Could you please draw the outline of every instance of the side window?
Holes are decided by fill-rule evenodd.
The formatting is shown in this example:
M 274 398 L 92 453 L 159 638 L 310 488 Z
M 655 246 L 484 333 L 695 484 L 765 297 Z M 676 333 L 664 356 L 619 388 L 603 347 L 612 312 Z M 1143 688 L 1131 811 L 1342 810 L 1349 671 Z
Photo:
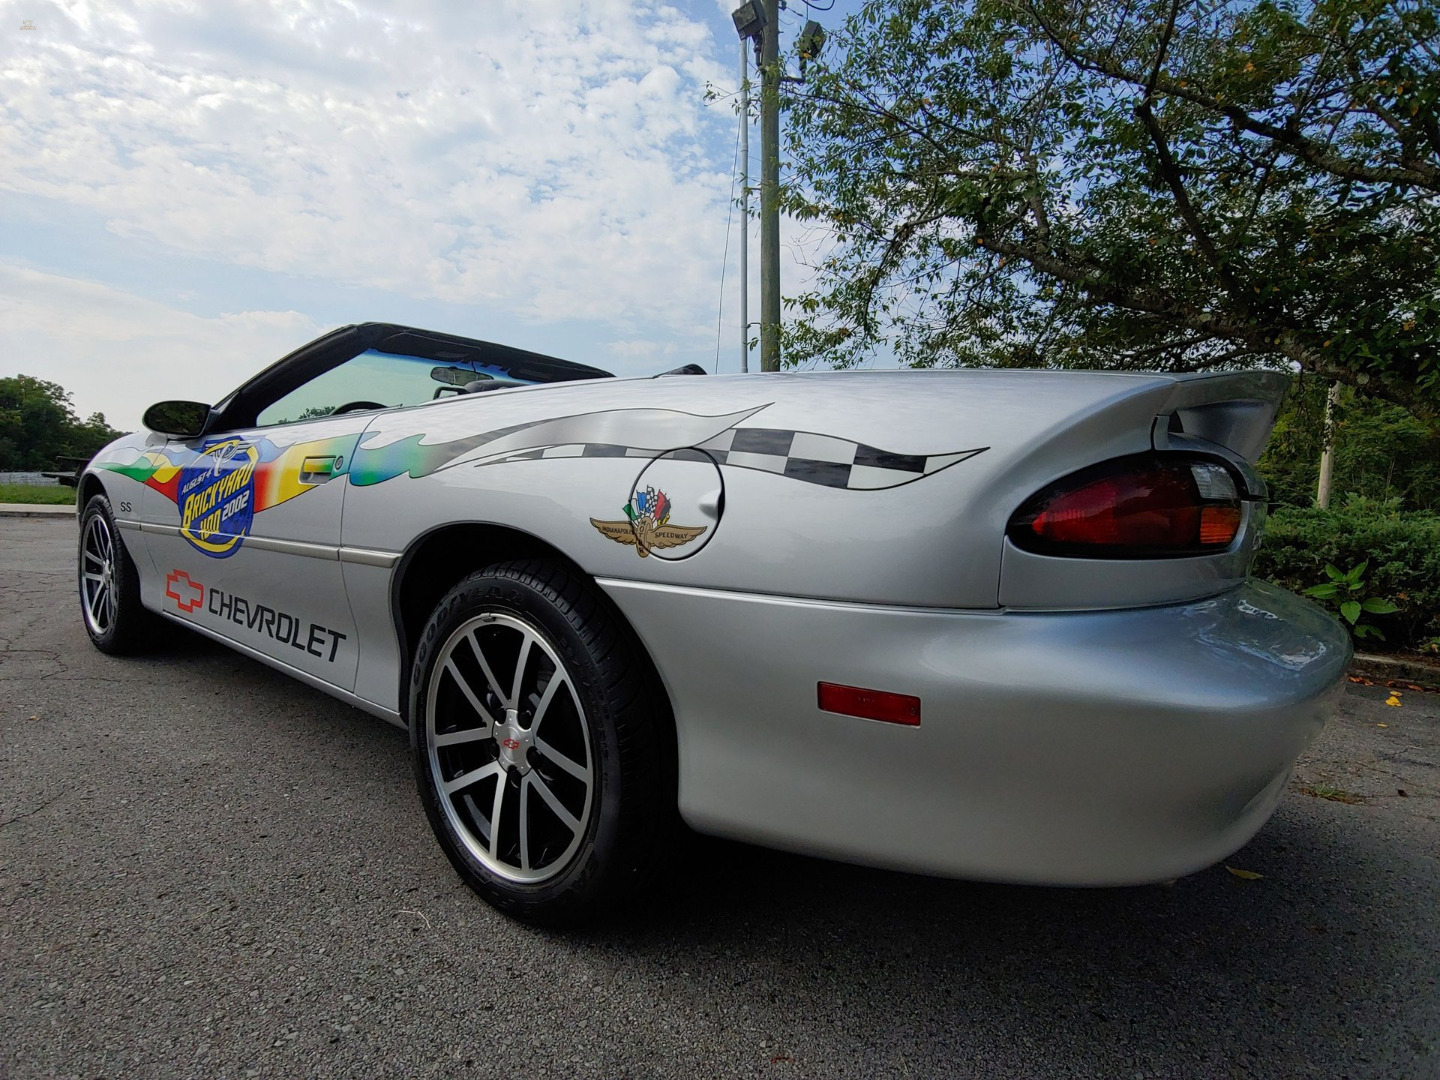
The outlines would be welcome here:
M 270 426 L 334 415 L 339 411 L 352 412 L 416 405 L 447 393 L 456 393 L 474 381 L 514 381 L 503 378 L 499 380 L 482 365 L 463 362 L 437 365 L 436 359 L 376 351 L 372 349 L 355 356 L 291 391 L 261 410 L 257 417 L 257 426 Z

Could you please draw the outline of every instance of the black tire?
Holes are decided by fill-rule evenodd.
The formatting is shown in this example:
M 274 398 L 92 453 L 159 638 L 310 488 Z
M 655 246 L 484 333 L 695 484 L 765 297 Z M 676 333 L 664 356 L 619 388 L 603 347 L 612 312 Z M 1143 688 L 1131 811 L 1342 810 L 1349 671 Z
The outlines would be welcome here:
M 505 913 L 539 924 L 574 924 L 604 914 L 645 891 L 671 849 L 677 826 L 674 726 L 668 703 L 641 645 L 595 586 L 554 562 L 532 561 L 499 564 L 466 577 L 440 601 L 421 634 L 413 666 L 409 710 L 416 777 L 422 803 L 439 842 L 462 879 L 483 898 Z M 527 661 L 516 679 L 521 655 Z
M 88 499 L 81 516 L 77 557 L 77 579 L 83 624 L 93 644 L 102 651 L 114 655 L 132 654 L 143 651 L 155 641 L 156 619 L 141 603 L 138 571 L 123 542 L 108 500 L 102 493 Z

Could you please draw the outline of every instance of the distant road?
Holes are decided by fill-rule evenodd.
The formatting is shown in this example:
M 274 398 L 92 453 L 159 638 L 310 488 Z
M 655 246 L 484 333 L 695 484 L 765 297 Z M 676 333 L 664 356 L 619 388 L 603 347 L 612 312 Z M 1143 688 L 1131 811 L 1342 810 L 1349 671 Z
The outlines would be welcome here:
M 1366 800 L 1352 805 L 1291 790 L 1274 821 L 1228 864 L 1264 877 L 1248 881 L 1217 867 L 1163 888 L 1075 891 L 954 883 L 860 869 L 710 842 L 675 869 L 683 884 L 666 904 L 615 927 L 570 934 L 536 932 L 498 916 L 461 886 L 430 835 L 414 793 L 405 734 L 214 645 L 181 634 L 171 651 L 141 660 L 113 660 L 91 649 L 81 628 L 72 581 L 74 519 L 0 518 L 0 1077 L 230 1078 L 379 1077 L 656 1077 L 1301 1078 L 1440 1077 L 1440 695 L 1409 693 L 1387 708 L 1385 689 L 1354 686 L 1298 778 L 1313 791 Z

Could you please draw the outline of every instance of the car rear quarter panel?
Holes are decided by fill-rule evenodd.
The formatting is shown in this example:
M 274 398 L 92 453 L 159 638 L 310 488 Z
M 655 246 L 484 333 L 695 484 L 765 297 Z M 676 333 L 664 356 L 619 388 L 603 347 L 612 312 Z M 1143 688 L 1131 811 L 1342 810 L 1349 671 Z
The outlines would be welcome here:
M 1047 378 L 1041 373 L 895 372 L 833 376 L 699 377 L 575 384 L 489 394 L 384 414 L 366 433 L 365 445 L 374 449 L 413 440 L 424 448 L 564 416 L 607 416 L 608 438 L 634 446 L 631 457 L 559 457 L 486 464 L 484 446 L 463 451 L 437 471 L 359 487 L 353 472 L 345 511 L 344 544 L 400 552 L 416 537 L 447 522 L 499 522 L 540 536 L 594 575 L 807 597 L 968 608 L 996 608 L 1004 527 L 1016 505 L 1060 470 L 1148 448 L 1153 418 L 1168 396 L 1165 380 L 1122 376 Z M 918 457 L 977 452 L 917 480 L 878 490 L 836 488 L 754 468 L 723 466 L 725 510 L 712 539 L 690 558 L 637 558 L 637 549 L 610 541 L 590 521 L 620 518 L 644 464 L 661 451 L 692 444 L 649 434 L 673 417 L 735 417 L 723 427 L 811 433 Z M 709 485 L 714 471 L 696 463 L 696 485 Z
M 913 371 L 613 380 L 553 385 L 462 397 L 380 414 L 362 437 L 349 473 L 342 545 L 400 555 L 433 530 L 459 523 L 498 524 L 538 537 L 596 578 L 810 599 L 951 609 L 994 610 L 1001 606 L 1006 523 L 1022 500 L 1057 477 L 1094 462 L 1150 449 L 1155 419 L 1176 399 L 1175 377 L 1092 373 Z M 643 468 L 662 452 L 690 446 L 712 447 L 744 434 L 801 433 L 790 445 L 859 445 L 880 462 L 894 455 L 937 465 L 928 473 L 893 473 L 893 487 L 861 488 L 814 482 L 754 455 L 720 453 L 724 511 L 702 545 L 641 558 L 637 546 L 618 542 L 596 523 L 622 522 Z M 1165 570 L 1136 575 L 1147 595 L 1085 575 L 1089 595 L 1034 606 L 1117 607 L 1186 599 L 1221 589 L 1243 577 L 1250 552 L 1238 549 L 1228 556 L 1169 562 Z M 390 627 L 390 569 L 346 565 L 345 574 L 363 639 L 361 669 L 376 660 L 375 685 L 389 684 L 400 660 Z M 716 465 L 698 459 L 671 470 L 667 495 L 681 507 L 716 486 Z M 487 553 L 477 550 L 455 577 L 487 564 Z M 696 525 L 677 512 L 674 525 Z

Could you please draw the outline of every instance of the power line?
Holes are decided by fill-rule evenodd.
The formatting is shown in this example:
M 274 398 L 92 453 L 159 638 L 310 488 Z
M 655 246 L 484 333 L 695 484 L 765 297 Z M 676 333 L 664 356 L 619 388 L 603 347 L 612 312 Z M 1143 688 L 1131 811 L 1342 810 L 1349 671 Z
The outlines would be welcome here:
M 740 130 L 737 125 L 735 146 L 732 162 L 732 179 L 727 216 L 727 226 L 725 236 L 724 254 L 722 258 L 722 272 L 720 282 L 720 292 L 717 316 L 717 338 L 715 368 L 713 373 L 717 374 L 720 358 L 723 317 L 724 284 L 728 265 L 728 250 L 735 199 L 735 186 L 739 156 Z M 749 121 L 746 116 L 742 121 Z

